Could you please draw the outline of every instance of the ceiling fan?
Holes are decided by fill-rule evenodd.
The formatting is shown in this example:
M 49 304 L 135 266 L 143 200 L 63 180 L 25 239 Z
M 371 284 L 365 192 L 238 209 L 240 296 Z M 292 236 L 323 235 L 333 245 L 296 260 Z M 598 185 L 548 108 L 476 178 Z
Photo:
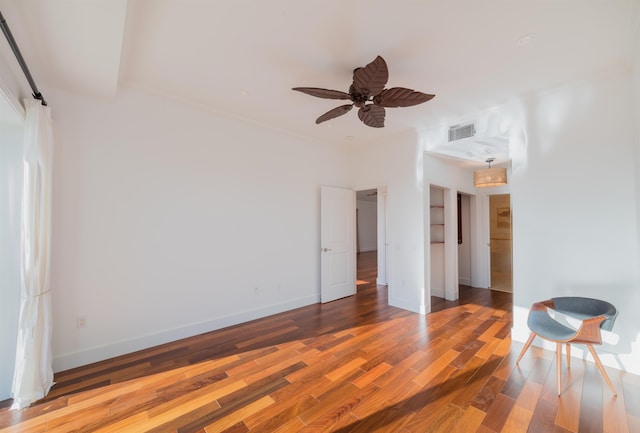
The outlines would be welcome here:
M 385 107 L 407 107 L 423 103 L 432 99 L 435 95 L 427 94 L 407 88 L 397 87 L 386 89 L 385 86 L 388 80 L 388 70 L 386 62 L 381 56 L 377 56 L 372 62 L 365 66 L 354 69 L 353 76 L 353 82 L 350 86 L 348 92 L 311 87 L 296 87 L 292 89 L 313 96 L 327 99 L 350 100 L 351 104 L 342 105 L 331 110 L 316 119 L 316 125 L 347 113 L 355 106 L 359 108 L 358 115 L 361 121 L 367 126 L 379 128 L 384 127 L 385 113 Z

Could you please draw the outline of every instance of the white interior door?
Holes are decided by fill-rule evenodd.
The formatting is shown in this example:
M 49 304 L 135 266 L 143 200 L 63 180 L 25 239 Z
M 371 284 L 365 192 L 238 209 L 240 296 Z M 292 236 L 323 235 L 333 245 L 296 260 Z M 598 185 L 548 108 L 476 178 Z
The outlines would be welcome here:
M 328 302 L 355 294 L 356 290 L 355 265 L 355 192 L 351 190 L 322 186 L 321 191 L 321 302 Z

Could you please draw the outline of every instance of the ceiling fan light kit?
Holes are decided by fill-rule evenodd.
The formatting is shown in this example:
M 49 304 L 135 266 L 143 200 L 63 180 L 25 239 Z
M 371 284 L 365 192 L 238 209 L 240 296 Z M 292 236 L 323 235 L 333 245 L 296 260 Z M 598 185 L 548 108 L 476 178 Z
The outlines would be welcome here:
M 355 106 L 359 108 L 358 117 L 367 126 L 378 128 L 384 127 L 384 122 L 386 113 L 385 108 L 398 107 L 406 107 L 420 104 L 434 98 L 434 94 L 427 94 L 407 88 L 397 87 L 386 89 L 385 86 L 388 80 L 388 71 L 387 64 L 381 56 L 377 56 L 372 62 L 363 67 L 356 68 L 353 73 L 353 80 L 348 92 L 311 87 L 296 87 L 292 89 L 313 96 L 326 99 L 351 100 L 350 104 L 341 105 L 316 118 L 316 125 L 347 113 Z
M 507 175 L 506 168 L 492 168 L 491 164 L 494 160 L 494 158 L 490 158 L 485 161 L 488 163 L 488 168 L 478 170 L 474 171 L 474 186 L 482 188 L 487 187 L 491 187 L 502 186 L 507 184 Z

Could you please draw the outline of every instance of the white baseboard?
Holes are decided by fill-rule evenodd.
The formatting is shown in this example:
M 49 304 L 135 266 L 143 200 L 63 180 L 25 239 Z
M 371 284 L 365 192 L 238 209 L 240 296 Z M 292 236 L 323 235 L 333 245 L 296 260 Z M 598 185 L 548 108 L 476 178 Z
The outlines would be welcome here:
M 444 288 L 431 288 L 431 296 L 437 296 L 435 297 L 445 298 L 445 292 Z
M 469 278 L 459 277 L 458 281 L 460 285 L 472 286 L 471 282 L 471 278 Z
M 424 315 L 430 312 L 430 305 L 421 304 L 416 304 L 404 299 L 389 296 L 389 300 L 388 301 L 391 306 L 404 309 L 413 312 Z
M 140 336 L 130 339 L 118 341 L 105 345 L 88 348 L 84 350 L 66 354 L 54 355 L 53 362 L 54 373 L 85 365 L 152 347 L 174 341 L 227 327 L 320 302 L 318 295 L 304 297 L 289 301 L 270 305 L 198 323 L 190 324 L 183 327 L 161 331 L 157 333 Z

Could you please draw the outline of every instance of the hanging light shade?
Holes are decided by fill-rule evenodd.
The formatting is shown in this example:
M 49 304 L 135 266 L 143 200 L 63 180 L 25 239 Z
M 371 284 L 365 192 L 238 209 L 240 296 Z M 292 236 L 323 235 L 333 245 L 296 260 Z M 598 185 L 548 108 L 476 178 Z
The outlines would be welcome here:
M 494 158 L 490 158 L 485 161 L 488 163 L 488 168 L 477 170 L 474 173 L 474 183 L 475 187 L 489 187 L 502 186 L 507 184 L 507 175 L 506 168 L 492 168 L 491 164 L 494 160 Z

